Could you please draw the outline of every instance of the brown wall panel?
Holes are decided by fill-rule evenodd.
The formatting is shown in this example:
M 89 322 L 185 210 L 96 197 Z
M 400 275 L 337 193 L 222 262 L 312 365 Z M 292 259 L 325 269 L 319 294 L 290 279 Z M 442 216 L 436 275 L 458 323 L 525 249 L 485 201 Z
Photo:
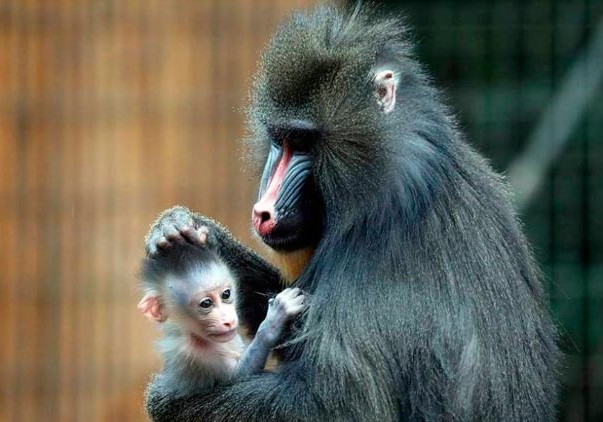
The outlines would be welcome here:
M 258 55 L 274 27 L 294 8 L 304 8 L 314 1 L 194 0 L 69 1 L 17 0 L 0 2 L 0 236 L 3 252 L 0 256 L 0 404 L 0 421 L 54 420 L 145 420 L 141 396 L 149 375 L 161 365 L 151 344 L 157 331 L 136 312 L 138 296 L 136 274 L 147 227 L 161 210 L 179 203 L 218 218 L 251 245 L 248 217 L 254 194 L 254 181 L 241 171 L 240 142 L 244 134 L 242 110 Z

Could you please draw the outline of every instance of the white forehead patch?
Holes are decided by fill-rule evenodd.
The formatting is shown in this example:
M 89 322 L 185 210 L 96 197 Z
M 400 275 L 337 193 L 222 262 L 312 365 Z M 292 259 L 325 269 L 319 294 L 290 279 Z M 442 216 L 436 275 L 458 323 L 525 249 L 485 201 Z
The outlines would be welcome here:
M 234 284 L 234 278 L 225 264 L 213 263 L 205 268 L 195 267 L 189 276 L 194 277 L 194 282 L 202 284 L 204 289 L 211 289 L 226 285 L 227 284 Z
M 164 287 L 168 289 L 170 295 L 178 297 L 178 300 L 185 301 L 185 296 L 189 296 L 202 291 L 204 292 L 228 285 L 229 287 L 236 288 L 236 282 L 230 271 L 224 264 L 218 263 L 213 263 L 204 266 L 198 265 L 193 265 L 190 270 L 184 276 L 172 274 L 166 275 Z

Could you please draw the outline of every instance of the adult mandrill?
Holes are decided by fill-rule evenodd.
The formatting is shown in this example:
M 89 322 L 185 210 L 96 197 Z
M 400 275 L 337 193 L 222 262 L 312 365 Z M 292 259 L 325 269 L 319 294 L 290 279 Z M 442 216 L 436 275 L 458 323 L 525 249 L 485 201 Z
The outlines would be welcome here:
M 363 11 L 346 14 L 325 6 L 307 15 L 296 15 L 277 32 L 262 58 L 250 109 L 251 144 L 257 162 L 264 164 L 258 203 L 253 208 L 254 229 L 285 263 L 302 255 L 310 258 L 293 284 L 313 296 L 311 305 L 292 331 L 280 368 L 218 387 L 208 394 L 177 398 L 150 384 L 146 407 L 155 421 L 369 421 L 428 420 L 541 421 L 555 419 L 558 349 L 538 273 L 510 203 L 505 183 L 461 137 L 451 116 L 412 53 L 404 27 L 395 19 L 380 20 Z M 194 229 L 204 224 L 216 233 L 222 255 L 240 280 L 242 318 L 254 333 L 266 313 L 265 293 L 281 290 L 284 276 L 242 245 L 213 220 L 176 207 L 159 218 L 146 245 L 150 255 L 173 242 L 195 242 Z

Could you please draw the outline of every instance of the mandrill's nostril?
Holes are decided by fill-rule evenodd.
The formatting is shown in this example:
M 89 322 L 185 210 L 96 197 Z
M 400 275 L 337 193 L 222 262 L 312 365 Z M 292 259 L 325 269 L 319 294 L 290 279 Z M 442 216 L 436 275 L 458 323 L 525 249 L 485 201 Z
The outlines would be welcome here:
M 267 211 L 263 211 L 262 213 L 261 211 L 260 219 L 262 223 L 263 223 L 271 219 L 271 214 Z
M 256 230 L 261 236 L 267 235 L 274 227 L 276 223 L 275 220 L 275 213 L 272 206 L 259 203 L 254 206 L 253 211 L 253 223 Z
M 261 206 L 258 204 L 256 204 L 253 209 L 253 214 L 255 219 L 257 219 L 262 223 L 268 221 L 272 218 L 272 214 L 270 210 L 265 207 Z

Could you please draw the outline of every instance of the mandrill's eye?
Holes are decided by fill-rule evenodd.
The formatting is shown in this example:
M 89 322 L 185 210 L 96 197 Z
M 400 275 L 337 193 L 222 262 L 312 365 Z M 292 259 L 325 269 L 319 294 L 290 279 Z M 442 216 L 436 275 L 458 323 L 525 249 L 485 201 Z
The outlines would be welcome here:
M 276 146 L 281 147 L 285 141 L 294 152 L 305 153 L 310 152 L 315 144 L 322 139 L 323 135 L 322 131 L 312 122 L 303 120 L 293 120 L 284 125 L 273 127 L 269 129 L 274 143 Z
M 225 289 L 227 290 L 224 290 L 221 296 L 222 299 L 224 300 L 228 300 L 231 296 L 231 290 L 229 289 Z
M 212 307 L 213 305 L 213 301 L 210 299 L 206 298 L 206 299 L 201 300 L 198 305 L 198 308 L 202 310 L 206 310 Z

